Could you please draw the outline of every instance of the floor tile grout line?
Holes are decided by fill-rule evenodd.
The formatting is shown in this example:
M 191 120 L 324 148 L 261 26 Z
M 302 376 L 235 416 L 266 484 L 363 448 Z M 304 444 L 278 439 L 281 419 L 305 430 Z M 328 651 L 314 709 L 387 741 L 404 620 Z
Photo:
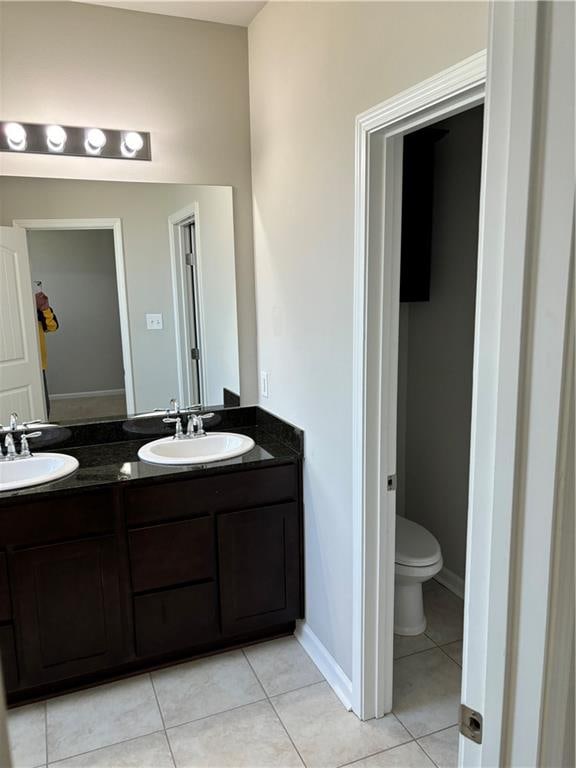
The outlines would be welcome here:
M 267 696 L 263 698 L 248 702 L 226 709 L 215 712 L 185 721 L 180 723 L 176 723 L 172 725 L 167 725 L 165 729 L 166 732 L 185 726 L 199 722 L 231 712 L 247 707 L 253 706 L 267 700 Z
M 167 731 L 164 716 L 157 692 L 154 683 L 153 677 L 151 673 L 148 673 L 151 685 L 157 705 L 163 727 L 163 732 L 167 743 L 171 758 L 174 768 L 176 768 L 176 762 L 172 747 Z
M 308 767 L 296 745 L 285 724 L 279 714 L 263 684 L 257 674 L 243 647 L 242 651 L 249 666 L 262 688 L 266 696 L 266 700 L 276 716 L 280 724 L 287 736 L 303 765 L 306 768 Z
M 156 729 L 156 730 L 143 734 L 107 744 L 88 750 L 70 755 L 51 762 L 47 763 L 48 766 L 56 766 L 65 761 L 70 759 L 79 757 L 109 748 L 134 741 L 149 736 L 160 733 L 165 733 L 164 729 Z
M 384 754 L 393 750 L 397 748 L 411 744 L 417 741 L 413 738 L 400 743 L 375 752 L 346 763 L 337 765 L 336 768 L 346 768 L 349 766 L 353 766 L 361 761 L 366 760 L 379 755 Z
M 43 703 L 44 709 L 45 736 L 45 748 L 46 762 L 46 766 L 48 766 L 48 708 L 48 702 L 46 699 Z
M 294 749 L 298 755 L 304 767 L 308 768 L 308 765 L 304 759 L 302 755 L 282 718 L 271 699 L 269 697 L 268 701 L 281 726 L 285 732 L 288 738 Z
M 443 732 L 459 726 L 458 722 L 452 724 L 436 730 L 429 733 L 424 734 L 415 738 L 416 742 L 417 741 L 424 739 L 430 736 L 436 735 Z
M 269 700 L 269 696 L 267 691 L 263 683 L 260 679 L 256 671 L 250 661 L 243 647 L 241 650 L 243 656 L 259 685 L 267 700 Z
M 462 670 L 462 665 L 458 663 L 455 659 L 446 652 L 443 646 L 438 646 L 439 650 L 441 650 L 444 655 L 459 667 L 460 670 Z
M 440 767 L 436 761 L 431 757 L 423 746 L 416 740 L 416 742 L 415 742 L 419 748 L 424 754 L 432 763 L 436 768 L 440 768 Z

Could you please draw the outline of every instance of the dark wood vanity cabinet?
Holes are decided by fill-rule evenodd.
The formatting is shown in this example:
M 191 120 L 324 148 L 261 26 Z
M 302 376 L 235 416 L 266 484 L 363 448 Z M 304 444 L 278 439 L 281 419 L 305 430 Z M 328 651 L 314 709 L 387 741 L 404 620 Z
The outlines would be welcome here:
M 18 701 L 163 664 L 284 631 L 302 614 L 302 506 L 300 492 L 300 465 L 294 462 L 262 468 L 142 484 L 58 497 L 51 496 L 0 504 L 0 646 L 9 701 Z
M 285 623 L 299 615 L 300 590 L 300 563 L 299 559 L 300 539 L 297 503 L 285 503 L 272 506 L 226 513 L 217 516 L 220 577 L 220 593 L 222 630 L 225 635 L 241 634 L 266 626 Z
M 16 608 L 15 620 L 18 656 L 21 684 L 30 686 L 71 677 L 111 667 L 121 661 L 124 655 L 119 568 L 119 556 L 116 538 L 112 535 L 20 550 L 10 555 L 14 601 Z

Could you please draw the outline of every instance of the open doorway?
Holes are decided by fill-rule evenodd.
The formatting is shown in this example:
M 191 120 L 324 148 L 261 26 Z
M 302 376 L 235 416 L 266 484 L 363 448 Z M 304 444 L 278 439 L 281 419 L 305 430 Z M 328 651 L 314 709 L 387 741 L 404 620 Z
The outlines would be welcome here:
M 68 422 L 125 416 L 134 412 L 134 397 L 121 223 L 119 219 L 14 219 L 14 226 L 27 232 L 25 254 L 29 286 L 37 314 L 38 363 L 44 382 L 43 400 L 45 417 L 57 422 Z
M 482 104 L 404 136 L 403 149 L 401 264 L 398 329 L 396 527 L 394 605 L 394 669 L 393 710 L 411 733 L 422 738 L 422 746 L 433 759 L 440 749 L 457 755 L 461 675 L 471 429 L 478 239 L 483 123 Z
M 44 381 L 47 416 L 56 421 L 65 421 L 96 418 L 110 415 L 125 416 L 127 412 L 126 403 L 113 231 L 109 229 L 44 230 L 34 229 L 27 232 L 28 249 L 33 288 L 37 304 L 40 347 Z

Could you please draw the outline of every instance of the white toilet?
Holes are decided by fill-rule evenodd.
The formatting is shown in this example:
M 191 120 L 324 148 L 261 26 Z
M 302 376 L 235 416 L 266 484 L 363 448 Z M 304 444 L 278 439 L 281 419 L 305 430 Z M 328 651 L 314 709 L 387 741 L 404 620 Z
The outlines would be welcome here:
M 427 530 L 420 525 L 397 515 L 396 521 L 395 586 L 394 621 L 394 634 L 411 636 L 421 634 L 426 629 L 426 619 L 423 608 L 422 583 L 434 577 L 443 567 L 441 548 L 436 538 Z

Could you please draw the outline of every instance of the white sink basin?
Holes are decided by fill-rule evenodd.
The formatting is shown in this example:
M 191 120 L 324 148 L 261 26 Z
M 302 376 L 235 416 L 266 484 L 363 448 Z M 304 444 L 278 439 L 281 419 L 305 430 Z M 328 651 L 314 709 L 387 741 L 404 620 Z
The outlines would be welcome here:
M 175 439 L 171 437 L 159 439 L 146 444 L 139 449 L 138 455 L 141 460 L 151 463 L 173 465 L 183 465 L 205 463 L 224 460 L 239 456 L 251 450 L 255 444 L 251 438 L 240 434 L 230 433 L 210 433 L 194 438 Z
M 75 471 L 79 465 L 78 460 L 71 456 L 55 453 L 43 453 L 26 458 L 18 458 L 12 461 L 0 460 L 0 492 L 18 489 L 49 482 L 65 477 Z

